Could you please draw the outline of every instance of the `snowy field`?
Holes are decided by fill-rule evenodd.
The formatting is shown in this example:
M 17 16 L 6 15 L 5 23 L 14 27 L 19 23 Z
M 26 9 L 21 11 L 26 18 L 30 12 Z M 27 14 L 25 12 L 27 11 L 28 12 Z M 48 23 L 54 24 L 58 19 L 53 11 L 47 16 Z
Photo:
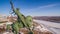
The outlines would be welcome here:
M 35 20 L 34 18 L 33 22 L 34 21 L 45 26 L 45 27 L 55 34 L 60 34 L 60 23 L 56 23 L 47 21 L 41 20 Z

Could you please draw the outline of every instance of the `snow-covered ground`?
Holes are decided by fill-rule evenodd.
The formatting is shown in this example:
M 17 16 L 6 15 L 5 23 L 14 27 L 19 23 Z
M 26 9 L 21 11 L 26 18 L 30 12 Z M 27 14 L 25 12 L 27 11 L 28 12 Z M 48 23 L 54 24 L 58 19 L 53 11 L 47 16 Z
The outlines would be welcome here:
M 4 24 L 8 25 L 6 24 L 12 24 L 12 22 L 7 22 L 5 23 L 1 23 L 0 26 L 3 26 Z
M 45 26 L 43 27 L 48 29 L 55 34 L 60 34 L 60 23 L 49 22 L 49 21 L 37 20 L 34 19 L 33 21 L 37 22 L 36 23 L 42 24 L 42 26 Z M 13 24 L 10 22 L 11 23 L 6 22 L 8 23 L 4 23 L 0 24 L 0 25 L 7 24 L 5 25 L 9 24 Z M 7 33 L 9 32 L 4 32 Z M 41 28 L 41 30 L 42 30 L 42 29 Z
M 56 23 L 47 21 L 41 20 L 32 20 L 34 21 L 45 26 L 47 28 L 52 32 L 55 34 L 60 34 L 60 23 Z

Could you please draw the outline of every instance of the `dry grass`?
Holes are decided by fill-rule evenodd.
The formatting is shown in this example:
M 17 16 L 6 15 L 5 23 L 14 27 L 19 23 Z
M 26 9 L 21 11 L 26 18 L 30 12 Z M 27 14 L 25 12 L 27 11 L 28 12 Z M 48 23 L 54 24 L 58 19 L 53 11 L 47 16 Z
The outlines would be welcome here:
M 42 32 L 39 30 L 40 31 L 37 30 L 33 30 L 33 33 L 36 34 L 52 34 L 52 33 L 48 31 L 44 32 Z M 28 34 L 29 30 L 25 28 L 23 28 L 19 30 L 25 34 Z M 39 26 L 43 27 L 41 25 L 35 22 L 33 22 L 33 26 L 35 27 Z
M 52 33 L 48 31 L 46 32 L 42 32 L 39 30 L 40 31 L 36 30 L 33 30 L 33 33 L 36 34 L 52 34 Z M 22 28 L 18 31 L 25 33 L 23 34 L 28 34 L 29 30 L 25 28 Z M 34 27 L 41 26 L 41 28 L 43 27 L 39 24 L 35 22 L 33 22 L 33 25 Z M 5 31 L 4 27 L 2 30 L 0 27 L 0 32 L 4 32 Z

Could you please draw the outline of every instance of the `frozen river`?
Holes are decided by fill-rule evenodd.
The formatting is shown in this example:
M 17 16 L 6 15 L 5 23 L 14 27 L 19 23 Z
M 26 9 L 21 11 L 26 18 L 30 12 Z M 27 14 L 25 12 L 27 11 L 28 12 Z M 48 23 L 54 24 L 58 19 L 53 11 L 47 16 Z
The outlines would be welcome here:
M 34 21 L 45 26 L 47 28 L 52 32 L 55 34 L 60 34 L 60 23 L 56 23 L 47 21 L 41 20 L 32 20 Z

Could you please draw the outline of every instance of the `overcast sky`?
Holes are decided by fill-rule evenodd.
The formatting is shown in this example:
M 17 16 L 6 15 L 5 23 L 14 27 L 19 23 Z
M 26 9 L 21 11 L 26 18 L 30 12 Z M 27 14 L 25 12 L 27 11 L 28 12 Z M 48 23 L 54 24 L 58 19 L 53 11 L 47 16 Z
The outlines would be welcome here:
M 60 0 L 12 0 L 12 1 L 14 4 L 15 8 L 20 8 L 20 12 L 25 15 L 28 16 L 26 15 L 37 16 L 60 16 Z M 9 15 L 9 13 L 11 10 L 11 8 L 9 0 L 0 0 L 0 14 L 4 14 Z

